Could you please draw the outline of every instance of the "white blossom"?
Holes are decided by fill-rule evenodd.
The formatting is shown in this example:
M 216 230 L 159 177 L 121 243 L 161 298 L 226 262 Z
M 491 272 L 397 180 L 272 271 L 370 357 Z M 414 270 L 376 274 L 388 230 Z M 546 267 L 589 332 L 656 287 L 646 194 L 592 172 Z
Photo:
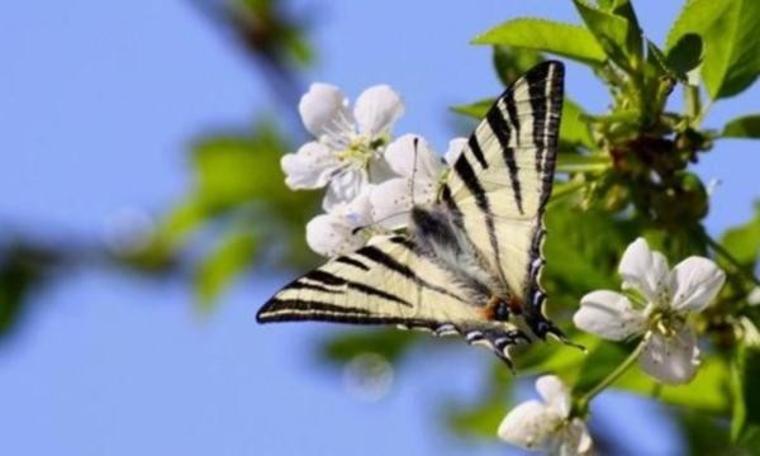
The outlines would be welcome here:
M 363 246 L 369 238 L 368 233 L 364 228 L 371 224 L 368 190 L 365 190 L 351 202 L 337 204 L 325 213 L 316 216 L 307 223 L 306 230 L 307 245 L 315 252 L 324 256 L 331 257 L 349 253 Z
M 443 159 L 433 151 L 425 139 L 416 135 L 407 134 L 390 143 L 385 152 L 385 158 L 391 169 L 397 176 L 373 187 L 370 196 L 373 219 L 380 224 L 389 228 L 401 228 L 408 220 L 408 214 L 413 204 L 422 205 L 433 204 L 448 166 L 452 165 L 463 149 L 466 139 L 456 138 L 450 141 L 449 148 Z
M 531 400 L 521 403 L 510 411 L 501 423 L 498 430 L 499 437 L 512 444 L 526 449 L 542 451 L 548 454 L 568 456 L 575 455 L 592 455 L 592 441 L 584 421 L 577 417 L 571 417 L 571 396 L 566 386 L 555 375 L 546 375 L 536 379 L 536 390 L 542 400 Z
M 696 335 L 689 323 L 689 316 L 702 311 L 713 301 L 724 284 L 725 274 L 715 263 L 704 257 L 693 256 L 684 260 L 670 270 L 666 259 L 662 253 L 651 250 L 644 239 L 639 238 L 625 250 L 618 270 L 623 280 L 623 290 L 627 291 L 629 296 L 614 291 L 604 290 L 595 291 L 584 296 L 581 301 L 581 306 L 572 319 L 577 327 L 610 340 L 618 341 L 637 336 L 644 335 L 644 346 L 639 360 L 641 368 L 650 375 L 665 383 L 676 384 L 689 382 L 695 376 L 699 362 L 699 352 Z
M 300 100 L 299 111 L 306 128 L 316 139 L 301 146 L 297 152 L 285 155 L 280 162 L 286 176 L 286 184 L 292 189 L 315 189 L 327 186 L 328 190 L 323 205 L 325 210 L 329 211 L 338 205 L 350 202 L 359 195 L 369 182 L 378 182 L 390 175 L 381 155 L 382 149 L 389 140 L 391 127 L 402 114 L 404 109 L 399 95 L 386 85 L 379 85 L 368 88 L 357 99 L 353 112 L 349 110 L 348 100 L 336 86 L 316 82 Z

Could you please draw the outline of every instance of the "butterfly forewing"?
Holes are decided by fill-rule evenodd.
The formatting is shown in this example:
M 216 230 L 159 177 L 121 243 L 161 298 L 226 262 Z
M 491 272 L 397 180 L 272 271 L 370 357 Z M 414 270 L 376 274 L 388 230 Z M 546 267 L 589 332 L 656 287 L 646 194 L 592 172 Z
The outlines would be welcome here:
M 462 153 L 454 165 L 442 193 L 442 200 L 460 214 L 461 222 L 472 241 L 485 256 L 513 293 L 521 297 L 531 318 L 542 319 L 543 292 L 538 282 L 543 263 L 541 248 L 544 234 L 543 213 L 551 192 L 557 151 L 559 124 L 563 93 L 563 65 L 559 62 L 550 61 L 539 65 L 517 81 L 496 101 L 469 139 Z M 541 338 L 545 331 L 534 328 Z
M 411 240 L 402 236 L 381 236 L 375 238 L 370 244 L 350 255 L 338 257 L 291 283 L 278 293 L 262 308 L 257 317 L 261 322 L 305 319 L 362 323 L 404 324 L 408 326 L 424 326 L 434 330 L 439 325 L 448 322 L 480 319 L 479 309 L 467 304 L 466 294 L 454 284 L 448 272 L 442 269 L 425 257 L 414 253 L 414 246 Z

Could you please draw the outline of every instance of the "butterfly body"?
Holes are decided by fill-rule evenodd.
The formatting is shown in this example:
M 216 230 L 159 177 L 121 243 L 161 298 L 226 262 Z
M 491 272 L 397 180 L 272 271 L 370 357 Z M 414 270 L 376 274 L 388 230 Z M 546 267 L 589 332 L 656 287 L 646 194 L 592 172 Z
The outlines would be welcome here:
M 476 129 L 441 185 L 437 200 L 429 206 L 413 205 L 406 233 L 375 236 L 366 246 L 350 254 L 337 257 L 284 287 L 256 314 L 259 322 L 305 320 L 315 320 L 364 324 L 391 324 L 405 328 L 426 329 L 436 335 L 460 334 L 468 343 L 488 346 L 498 356 L 509 363 L 508 347 L 552 334 L 562 338 L 561 332 L 543 313 L 545 295 L 540 285 L 540 276 L 544 263 L 541 250 L 544 237 L 543 212 L 551 191 L 557 148 L 562 96 L 563 66 L 558 62 L 545 62 L 531 70 L 502 94 Z

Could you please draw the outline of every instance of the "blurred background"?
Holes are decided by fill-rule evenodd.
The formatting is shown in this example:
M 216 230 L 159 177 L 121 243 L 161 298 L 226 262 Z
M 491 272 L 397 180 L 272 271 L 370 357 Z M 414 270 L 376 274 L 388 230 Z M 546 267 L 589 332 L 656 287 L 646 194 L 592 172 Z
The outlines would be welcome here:
M 540 16 L 567 22 L 579 22 L 570 2 L 521 2 L 497 0 L 421 2 L 292 0 L 123 2 L 74 1 L 68 2 L 6 2 L 0 6 L 0 371 L 0 453 L 96 455 L 165 454 L 503 454 L 511 448 L 470 431 L 482 416 L 467 416 L 468 405 L 481 399 L 493 373 L 489 352 L 438 341 L 407 344 L 408 335 L 394 336 L 317 324 L 256 326 L 252 317 L 260 305 L 299 270 L 317 263 L 303 243 L 304 225 L 317 206 L 317 195 L 285 193 L 278 162 L 280 154 L 293 150 L 307 138 L 296 112 L 297 101 L 312 80 L 338 84 L 352 99 L 371 84 L 388 83 L 403 96 L 407 110 L 394 132 L 424 134 L 438 150 L 471 126 L 448 109 L 453 105 L 498 94 L 502 88 L 491 67 L 491 49 L 468 44 L 477 33 L 514 16 Z M 600 442 L 610 441 L 619 454 L 680 454 L 687 444 L 665 408 L 625 393 L 609 392 L 594 403 L 592 424 Z M 759 191 L 754 179 L 760 158 L 750 141 L 726 140 L 718 153 L 705 155 L 695 169 L 705 181 L 718 179 L 706 225 L 711 234 L 748 219 Z M 569 63 L 566 89 L 591 112 L 603 112 L 608 94 L 587 69 Z M 681 2 L 637 2 L 638 15 L 651 40 L 662 42 Z M 760 99 L 757 85 L 738 99 L 729 99 L 716 106 L 705 123 L 718 125 L 748 110 L 747 101 Z M 532 382 L 518 379 L 517 397 L 532 396 Z M 509 406 L 505 400 L 480 413 L 503 416 Z M 255 197 L 260 194 L 281 195 L 264 204 Z

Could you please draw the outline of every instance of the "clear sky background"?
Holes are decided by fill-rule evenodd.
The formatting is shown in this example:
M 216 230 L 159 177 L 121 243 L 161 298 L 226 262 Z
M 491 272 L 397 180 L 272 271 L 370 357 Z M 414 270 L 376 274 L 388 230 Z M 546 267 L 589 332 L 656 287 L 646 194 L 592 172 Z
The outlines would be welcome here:
M 81 270 L 41 291 L 20 330 L 0 348 L 0 454 L 61 454 L 84 455 L 183 454 L 503 454 L 505 447 L 464 442 L 445 435 L 439 415 L 442 398 L 474 399 L 490 354 L 474 349 L 417 351 L 396 374 L 391 392 L 379 402 L 363 402 L 345 391 L 340 374 L 315 363 L 314 349 L 330 328 L 322 325 L 255 326 L 252 313 L 288 277 L 259 270 L 224 296 L 220 311 L 203 321 L 191 309 L 192 296 L 186 284 L 152 281 L 107 271 Z M 194 136 L 215 127 L 249 124 L 253 115 L 275 102 L 254 68 L 215 27 L 183 1 L 106 2 L 77 0 L 68 2 L 3 2 L 0 14 L 0 223 L 12 223 L 54 243 L 62 235 L 98 239 L 109 217 L 129 207 L 158 213 L 172 204 L 190 184 L 185 147 Z M 293 9 L 309 16 L 320 63 L 308 78 L 335 83 L 355 97 L 364 87 L 388 82 L 404 96 L 407 110 L 395 133 L 415 132 L 426 136 L 443 151 L 453 129 L 447 106 L 495 94 L 500 90 L 490 66 L 490 51 L 467 44 L 475 34 L 512 16 L 536 15 L 577 22 L 569 2 L 554 0 L 527 2 L 495 0 L 425 2 L 350 0 L 323 2 L 298 0 Z M 757 146 L 745 141 L 723 141 L 696 167 L 703 177 L 723 180 L 713 196 L 708 228 L 715 233 L 750 216 L 753 199 L 760 194 L 755 175 L 760 163 Z M 604 394 L 595 405 L 595 420 L 636 449 L 653 454 L 674 454 L 680 443 L 661 431 L 667 424 L 650 408 L 623 394 Z M 653 40 L 661 42 L 681 2 L 636 2 L 642 24 Z M 605 93 L 585 69 L 569 65 L 567 91 L 593 111 L 605 109 Z M 740 99 L 718 102 L 707 122 L 717 125 L 740 114 L 759 110 L 760 89 L 756 86 Z M 611 407 L 631 409 L 624 422 L 612 419 Z

